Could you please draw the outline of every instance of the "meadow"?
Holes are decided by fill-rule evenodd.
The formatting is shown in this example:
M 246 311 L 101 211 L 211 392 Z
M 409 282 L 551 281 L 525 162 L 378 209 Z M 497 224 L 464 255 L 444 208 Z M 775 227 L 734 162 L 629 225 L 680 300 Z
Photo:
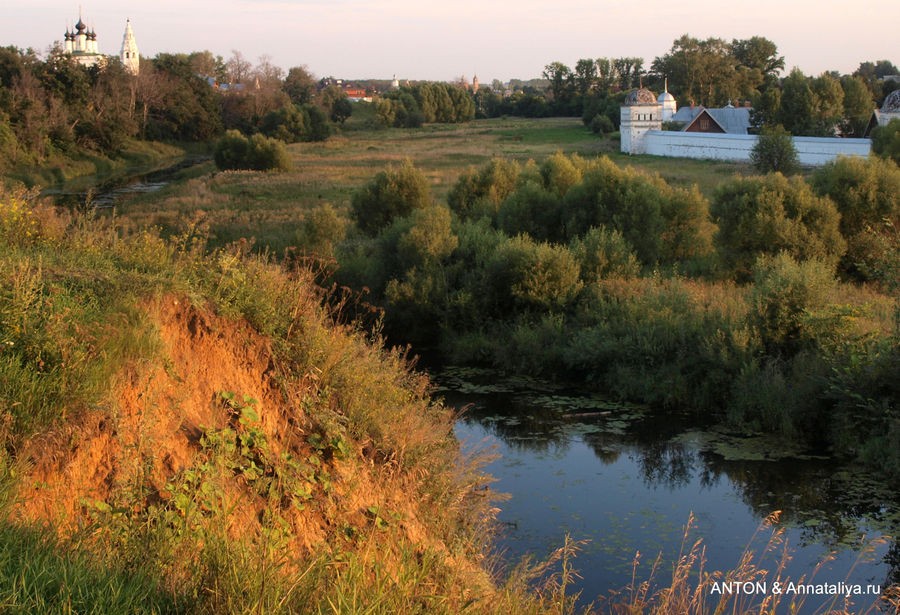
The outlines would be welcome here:
M 328 202 L 339 212 L 347 212 L 353 193 L 387 165 L 396 165 L 408 157 L 427 177 L 436 200 L 443 201 L 461 174 L 496 157 L 525 163 L 529 160 L 540 161 L 557 152 L 590 158 L 606 154 L 619 164 L 657 173 L 671 185 L 687 187 L 696 184 L 705 194 L 736 173 L 751 173 L 749 165 L 641 156 L 630 157 L 618 152 L 618 135 L 597 137 L 576 118 L 523 119 L 519 118 L 476 120 L 463 125 L 433 124 L 417 129 L 375 129 L 367 127 L 371 118 L 359 106 L 342 131 L 323 143 L 294 143 L 288 147 L 295 169 L 284 173 L 263 173 L 239 171 L 217 172 L 212 162 L 183 173 L 180 181 L 157 193 L 142 195 L 122 204 L 116 213 L 140 226 L 159 226 L 167 233 L 178 233 L 197 226 L 209 229 L 211 245 L 224 245 L 242 238 L 252 239 L 257 247 L 278 256 L 295 244 L 306 211 Z

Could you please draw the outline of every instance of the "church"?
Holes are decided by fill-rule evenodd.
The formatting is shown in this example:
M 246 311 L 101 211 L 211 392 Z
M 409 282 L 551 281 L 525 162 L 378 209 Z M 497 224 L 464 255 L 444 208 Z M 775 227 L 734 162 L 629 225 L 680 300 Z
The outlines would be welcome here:
M 79 18 L 73 29 L 66 28 L 65 36 L 64 53 L 70 56 L 83 66 L 88 67 L 105 65 L 108 57 L 100 52 L 94 27 L 88 28 L 79 13 Z M 120 53 L 120 59 L 124 67 L 135 76 L 139 73 L 140 56 L 130 21 L 126 20 L 125 32 Z

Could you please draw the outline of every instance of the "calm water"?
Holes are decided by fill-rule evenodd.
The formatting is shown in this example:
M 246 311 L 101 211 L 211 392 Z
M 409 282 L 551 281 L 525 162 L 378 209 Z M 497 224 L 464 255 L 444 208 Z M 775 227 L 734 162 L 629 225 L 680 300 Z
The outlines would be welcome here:
M 102 176 L 93 175 L 76 178 L 62 185 L 54 186 L 43 191 L 41 196 L 49 196 L 59 205 L 78 207 L 88 206 L 99 209 L 111 208 L 123 201 L 140 194 L 157 191 L 168 185 L 178 171 L 201 162 L 205 157 L 189 156 L 162 161 L 155 165 L 141 168 L 118 170 Z
M 681 547 L 684 526 L 693 513 L 692 538 L 702 538 L 706 548 L 707 570 L 732 569 L 768 514 L 779 509 L 792 558 L 785 573 L 794 580 L 811 575 L 823 558 L 833 551 L 836 558 L 817 573 L 812 583 L 841 582 L 886 586 L 900 580 L 900 546 L 889 540 L 875 546 L 870 557 L 860 553 L 861 541 L 891 535 L 900 523 L 895 495 L 848 467 L 760 436 L 746 439 L 720 431 L 691 429 L 688 418 L 654 416 L 650 410 L 578 395 L 523 380 L 503 380 L 489 374 L 451 369 L 435 376 L 448 405 L 469 408 L 456 425 L 456 436 L 468 447 L 493 447 L 500 457 L 485 468 L 497 479 L 493 489 L 510 494 L 498 518 L 506 528 L 497 545 L 512 562 L 529 553 L 542 559 L 562 544 L 565 535 L 590 541 L 575 561 L 583 580 L 578 583 L 586 601 L 630 583 L 635 552 L 640 550 L 645 579 L 651 563 L 661 551 L 665 562 L 659 578 L 664 582 Z M 803 612 L 813 613 L 828 601 L 821 597 L 809 597 Z M 760 551 L 772 532 L 762 530 L 753 545 Z M 856 600 L 857 606 L 872 603 L 872 599 Z

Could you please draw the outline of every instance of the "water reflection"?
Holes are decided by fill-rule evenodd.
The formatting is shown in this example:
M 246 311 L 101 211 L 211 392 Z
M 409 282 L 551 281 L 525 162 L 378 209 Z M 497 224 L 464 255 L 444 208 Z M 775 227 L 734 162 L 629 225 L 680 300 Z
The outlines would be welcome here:
M 667 536 L 642 547 L 640 533 L 668 532 L 684 523 L 689 510 L 700 516 L 711 552 L 722 551 L 718 556 L 734 562 L 746 543 L 736 538 L 738 525 L 752 528 L 773 511 L 779 510 L 793 545 L 801 545 L 795 575 L 806 574 L 827 551 L 844 552 L 841 565 L 851 566 L 864 536 L 896 535 L 900 525 L 896 496 L 857 468 L 762 437 L 744 438 L 707 426 L 693 425 L 689 417 L 657 416 L 645 408 L 627 406 L 545 385 L 535 390 L 519 382 L 512 386 L 493 377 L 486 383 L 451 375 L 447 380 L 437 379 L 446 388 L 439 391 L 449 405 L 467 408 L 460 421 L 463 435 L 488 434 L 501 442 L 507 465 L 488 469 L 502 478 L 498 490 L 513 492 L 511 516 L 518 529 L 514 540 L 548 542 L 555 535 L 540 525 L 554 522 L 559 527 L 595 533 L 607 560 L 612 552 L 626 545 L 647 552 L 671 539 Z M 860 565 L 855 574 L 885 586 L 900 582 L 900 547 L 896 541 L 876 551 L 881 562 Z M 598 582 L 614 588 L 618 576 L 608 575 Z M 515 553 L 524 551 L 510 540 L 504 545 Z M 589 451 L 595 460 L 586 459 L 579 451 Z M 834 580 L 844 580 L 843 573 L 834 571 Z M 529 531 L 529 515 L 536 519 Z

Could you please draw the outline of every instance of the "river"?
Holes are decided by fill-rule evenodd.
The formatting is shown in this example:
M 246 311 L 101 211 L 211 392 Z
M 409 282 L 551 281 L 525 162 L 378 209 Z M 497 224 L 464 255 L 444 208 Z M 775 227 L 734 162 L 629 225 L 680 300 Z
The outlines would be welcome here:
M 544 558 L 563 544 L 566 533 L 576 540 L 589 540 L 574 562 L 582 578 L 573 589 L 582 592 L 582 604 L 629 585 L 636 551 L 642 553 L 636 580 L 646 580 L 653 560 L 661 553 L 664 563 L 654 580 L 663 584 L 671 578 L 671 563 L 678 559 L 686 523 L 693 516 L 690 545 L 700 537 L 705 547 L 706 571 L 735 569 L 746 546 L 760 553 L 774 528 L 759 528 L 769 514 L 781 510 L 778 524 L 791 556 L 781 578 L 815 584 L 840 583 L 883 588 L 900 580 L 900 545 L 888 538 L 900 525 L 896 496 L 854 468 L 812 451 L 801 450 L 762 435 L 742 436 L 711 427 L 698 428 L 696 417 L 661 415 L 649 409 L 576 393 L 554 386 L 472 369 L 450 368 L 433 375 L 448 406 L 466 410 L 456 424 L 456 435 L 466 449 L 490 447 L 500 456 L 484 468 L 497 479 L 492 489 L 512 496 L 498 505 L 502 531 L 495 546 L 506 562 L 515 562 L 525 555 Z M 799 612 L 812 614 L 831 602 L 831 596 L 809 596 Z M 777 548 L 760 567 L 773 571 L 785 549 Z M 856 608 L 871 605 L 874 598 L 854 598 Z M 821 564 L 832 553 L 834 560 Z
M 117 170 L 107 174 L 82 176 L 61 184 L 49 187 L 41 192 L 41 196 L 51 197 L 57 205 L 73 207 L 101 209 L 113 208 L 119 203 L 136 195 L 160 190 L 169 184 L 179 171 L 209 159 L 209 156 L 181 156 L 160 161 L 154 164 Z

